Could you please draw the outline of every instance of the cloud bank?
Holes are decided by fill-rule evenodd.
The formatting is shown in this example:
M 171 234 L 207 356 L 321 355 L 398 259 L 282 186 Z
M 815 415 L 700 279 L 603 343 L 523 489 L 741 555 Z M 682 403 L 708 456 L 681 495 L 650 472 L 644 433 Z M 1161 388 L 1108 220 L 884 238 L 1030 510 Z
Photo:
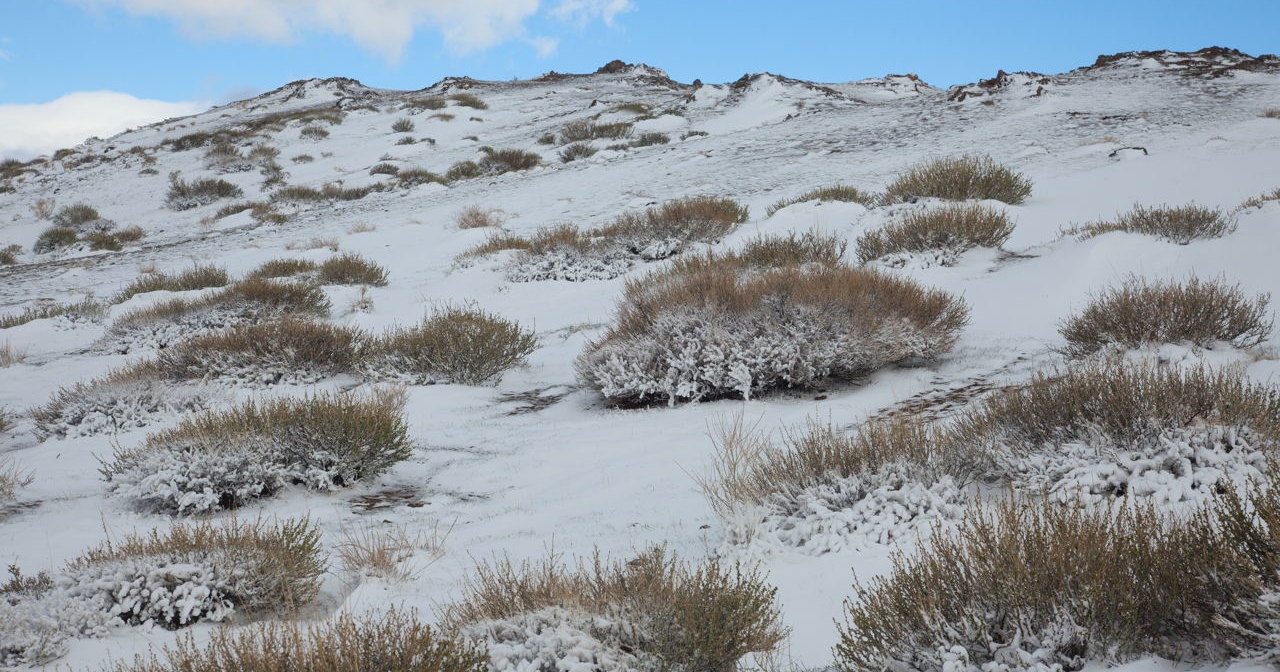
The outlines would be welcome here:
M 127 94 L 108 91 L 71 93 L 45 104 L 0 104 L 0 157 L 28 158 L 77 144 L 89 137 L 96 136 L 105 138 L 128 129 L 172 117 L 193 114 L 208 108 L 207 104 L 192 102 L 169 102 L 137 98 Z
M 178 22 L 186 33 L 198 37 L 245 37 L 284 43 L 296 41 L 301 33 L 318 30 L 347 36 L 366 49 L 381 55 L 390 62 L 398 62 L 417 29 L 430 29 L 441 33 L 446 48 L 459 55 L 475 52 L 512 40 L 525 40 L 545 55 L 549 37 L 527 37 L 525 23 L 541 9 L 539 0 L 72 0 L 86 7 L 117 7 L 134 14 L 166 17 Z M 596 19 L 611 26 L 616 15 L 634 9 L 631 0 L 561 0 L 548 12 L 554 18 L 584 25 Z

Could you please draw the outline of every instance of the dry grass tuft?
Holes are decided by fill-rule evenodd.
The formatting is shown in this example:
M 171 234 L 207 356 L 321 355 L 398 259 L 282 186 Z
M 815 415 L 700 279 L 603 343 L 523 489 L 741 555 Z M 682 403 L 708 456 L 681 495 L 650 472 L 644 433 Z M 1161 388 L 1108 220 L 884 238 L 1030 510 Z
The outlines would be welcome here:
M 1266 108 L 1259 113 L 1259 116 L 1263 118 L 1280 119 L 1280 108 Z
M 0 348 L 0 368 L 4 368 L 21 363 L 26 360 L 26 352 L 14 347 L 6 341 Z
M 477 164 L 482 174 L 497 175 L 509 172 L 531 169 L 541 164 L 541 158 L 538 154 L 518 149 L 503 149 L 481 148 L 484 155 Z M 451 167 L 450 172 L 454 172 Z
M 86 298 L 78 302 L 62 304 L 43 304 L 26 308 L 21 314 L 0 316 L 0 329 L 5 329 L 21 325 L 37 319 L 48 319 L 64 316 L 76 321 L 95 321 L 101 319 L 105 314 L 107 307 L 91 298 Z
M 586 143 L 580 142 L 568 145 L 557 154 L 562 163 L 569 163 L 581 158 L 586 158 L 595 155 L 598 150 Z
M 634 253 L 645 256 L 644 249 L 659 241 L 677 240 L 682 243 L 718 241 L 748 219 L 749 213 L 748 208 L 730 199 L 704 196 L 673 200 L 640 213 L 628 213 L 614 220 L 598 231 L 597 235 L 620 241 Z
M 213 287 L 222 287 L 230 284 L 231 280 L 225 269 L 211 265 L 196 265 L 189 269 L 173 275 L 161 272 L 148 273 L 141 275 L 124 288 L 112 299 L 112 303 L 121 303 L 138 294 L 156 291 L 169 291 L 173 292 L 190 291 Z
M 1280 201 L 1280 187 L 1268 192 L 1266 192 L 1257 196 L 1248 198 L 1233 210 L 1233 213 L 1252 208 L 1258 208 L 1269 202 L 1276 201 Z
M 622 139 L 630 136 L 633 128 L 632 124 L 628 122 L 623 122 L 607 124 L 598 124 L 590 120 L 577 120 L 566 124 L 562 127 L 559 136 L 559 143 L 564 144 L 586 142 L 596 139 Z
M 781 199 L 769 207 L 766 213 L 766 217 L 771 217 L 780 210 L 791 205 L 812 201 L 831 201 L 854 202 L 869 208 L 877 204 L 881 197 L 873 193 L 863 191 L 854 186 L 838 184 L 826 187 L 816 188 L 795 197 Z
M 1121 214 L 1113 221 L 1091 222 L 1067 229 L 1066 233 L 1073 235 L 1082 240 L 1117 231 L 1156 236 L 1178 244 L 1185 245 L 1196 239 L 1221 237 L 1235 231 L 1236 221 L 1220 209 L 1189 204 L 1177 207 L 1161 206 L 1152 208 L 1136 205 L 1131 211 Z
M 418 573 L 413 568 L 405 566 L 407 562 L 420 554 L 425 556 L 428 564 L 433 563 L 444 556 L 444 542 L 451 530 L 443 530 L 437 525 L 430 529 L 411 534 L 402 526 L 385 523 L 343 531 L 342 541 L 337 547 L 336 551 L 344 570 L 350 574 L 402 581 L 411 580 Z
M 951 204 L 944 207 L 909 211 L 901 220 L 860 236 L 857 242 L 857 254 L 860 262 L 864 264 L 890 255 L 936 251 L 944 251 L 950 254 L 959 254 L 976 247 L 997 248 L 1006 241 L 1012 233 L 1014 225 L 1004 211 L 977 204 Z
M 131 663 L 117 663 L 110 672 L 262 672 L 488 672 L 487 658 L 479 648 L 447 637 L 418 621 L 415 614 L 392 609 L 384 613 L 370 614 L 359 620 L 349 614 L 342 614 L 333 621 L 304 626 L 293 622 L 279 622 L 236 629 L 215 630 L 207 646 L 198 646 L 194 638 L 184 638 L 150 656 L 139 656 Z
M 39 254 L 51 252 L 62 249 L 79 242 L 80 238 L 79 234 L 75 229 L 59 226 L 54 226 L 46 229 L 38 236 L 32 247 L 33 252 Z
M 210 204 L 222 199 L 243 197 L 243 190 L 239 187 L 222 179 L 200 178 L 189 182 L 184 180 L 176 172 L 170 174 L 170 187 L 166 195 L 166 203 L 171 210 L 182 211 L 192 209 Z
M 259 317 L 297 315 L 321 317 L 327 316 L 331 305 L 324 292 L 317 287 L 306 284 L 274 281 L 264 278 L 247 278 L 229 286 L 223 290 L 198 299 L 176 299 L 126 313 L 116 320 L 113 327 L 125 327 L 157 320 L 175 320 L 194 313 L 219 308 L 232 308 Z
M 304 259 L 275 259 L 264 262 L 246 276 L 252 278 L 281 278 L 312 274 L 318 270 L 318 266 L 315 262 Z
M 436 309 L 418 326 L 393 330 L 373 340 L 369 346 L 366 365 L 376 374 L 384 374 L 424 381 L 479 385 L 492 381 L 508 369 L 523 363 L 537 347 L 537 337 L 514 322 L 472 307 L 462 306 L 448 306 Z
M 157 374 L 169 380 L 188 380 L 233 375 L 250 375 L 258 380 L 291 376 L 325 377 L 356 371 L 363 336 L 361 332 L 350 328 L 289 318 L 279 320 L 241 325 L 207 335 L 194 337 L 162 349 L 154 364 Z
M 321 284 L 340 285 L 359 285 L 384 286 L 388 283 L 387 272 L 382 266 L 353 253 L 347 253 L 327 259 L 318 266 L 318 279 Z
M 0 248 L 0 266 L 7 265 L 14 265 L 18 263 L 18 256 L 22 251 L 22 246 L 14 244 Z
M 411 132 L 415 129 L 415 125 L 412 119 L 405 117 L 396 120 L 391 126 L 391 130 L 396 133 L 407 133 Z
M 660 669 L 733 670 L 743 655 L 773 651 L 788 636 L 776 604 L 776 589 L 768 586 L 758 572 L 737 567 L 727 568 L 714 559 L 695 567 L 680 561 L 662 547 L 651 547 L 627 562 L 613 561 L 597 556 L 570 569 L 554 557 L 515 566 L 508 559 L 480 565 L 467 581 L 463 600 L 446 608 L 443 621 L 453 632 L 556 607 L 583 616 L 596 636 L 625 652 L 649 657 Z
M 0 519 L 5 518 L 3 506 L 16 500 L 19 491 L 34 482 L 33 472 L 21 469 L 17 464 L 5 457 L 0 457 Z M 6 431 L 7 427 L 3 409 L 0 409 L 0 432 Z
M 948 200 L 996 200 L 1015 205 L 1023 203 L 1032 191 L 1032 183 L 1027 177 L 996 162 L 988 156 L 968 155 L 959 157 L 939 158 L 915 165 L 900 174 L 889 184 L 881 198 L 882 202 L 888 204 L 932 197 Z
M 448 100 L 454 101 L 460 106 L 469 107 L 475 109 L 483 110 L 488 109 L 488 105 L 475 95 L 463 92 L 458 92 L 447 96 Z
M 1248 300 L 1238 285 L 1228 285 L 1221 279 L 1203 280 L 1193 277 L 1182 283 L 1171 281 L 1149 282 L 1131 275 L 1121 286 L 1109 288 L 1093 296 L 1088 306 L 1079 314 L 1064 321 L 1058 329 L 1068 343 L 1061 351 L 1070 358 L 1082 358 L 1102 350 L 1113 344 L 1134 348 L 1150 343 L 1190 343 L 1204 348 L 1218 342 L 1226 342 L 1237 348 L 1251 348 L 1268 339 L 1273 326 L 1269 310 L 1269 295 L 1263 294 Z
M 469 206 L 460 211 L 455 219 L 456 226 L 460 229 L 468 229 L 498 227 L 502 224 L 502 218 L 500 210 L 475 206 Z

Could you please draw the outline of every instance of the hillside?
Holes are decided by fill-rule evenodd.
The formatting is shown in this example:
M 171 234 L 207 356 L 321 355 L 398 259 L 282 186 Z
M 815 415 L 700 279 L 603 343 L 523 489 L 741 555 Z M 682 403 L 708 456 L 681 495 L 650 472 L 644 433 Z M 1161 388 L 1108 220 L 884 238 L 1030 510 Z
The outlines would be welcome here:
M 27 575 L 54 572 L 104 541 L 170 527 L 174 520 L 269 520 L 308 515 L 331 559 L 309 614 L 317 618 L 405 604 L 429 622 L 461 594 L 476 565 L 504 555 L 517 563 L 547 556 L 632 558 L 655 543 L 688 560 L 756 563 L 778 594 L 790 661 L 804 669 L 827 669 L 854 583 L 890 573 L 894 550 L 914 551 L 934 524 L 953 525 L 966 510 L 1012 489 L 991 479 L 860 496 L 819 491 L 783 516 L 727 521 L 715 512 L 697 482 L 714 467 L 717 431 L 735 421 L 778 436 L 812 421 L 852 433 L 869 418 L 911 413 L 946 424 L 985 397 L 1066 365 L 1060 326 L 1102 291 L 1136 277 L 1155 281 L 1220 280 L 1248 298 L 1280 295 L 1280 117 L 1279 58 L 1213 48 L 1191 53 L 1130 51 L 1062 74 L 1014 72 L 943 91 L 910 74 L 841 83 L 813 83 L 762 72 L 725 84 L 680 83 L 653 66 L 612 63 L 591 74 L 550 74 L 528 81 L 492 82 L 451 77 L 419 91 L 381 91 L 344 78 L 294 82 L 261 96 L 79 145 L 29 163 L 0 163 L 0 247 L 19 245 L 12 264 L 0 264 L 0 317 L 91 298 L 104 305 L 0 328 L 0 348 L 23 356 L 0 369 L 1 459 L 33 477 L 8 504 L 0 498 L 0 560 Z M 811 384 L 688 400 L 670 391 L 617 401 L 588 385 L 575 361 L 608 334 L 627 285 L 697 254 L 740 250 L 762 236 L 814 233 L 848 245 L 843 261 L 857 267 L 858 238 L 945 202 L 915 193 L 891 202 L 814 199 L 771 210 L 779 202 L 836 183 L 878 193 L 920 161 L 982 154 L 1030 179 L 1031 195 L 1019 204 L 981 200 L 1015 224 L 1000 246 L 898 254 L 869 266 L 962 299 L 970 314 L 951 347 Z M 472 385 L 375 366 L 308 370 L 235 366 L 164 382 L 123 380 L 74 390 L 237 321 L 258 322 L 279 314 L 217 308 L 197 321 L 136 324 L 120 318 L 178 297 L 198 302 L 276 258 L 323 263 L 348 252 L 385 268 L 386 284 L 313 282 L 330 306 L 321 322 L 375 335 L 414 325 L 443 307 L 472 307 L 518 324 L 537 340 L 526 362 Z M 262 498 L 245 496 L 235 512 L 185 503 L 180 514 L 142 505 L 128 493 L 180 487 L 183 456 L 131 491 L 99 470 L 200 411 L 228 409 L 243 401 L 333 394 L 342 399 L 402 385 L 409 455 L 370 479 L 308 487 L 307 475 Z M 514 244 L 490 254 L 467 254 L 500 231 L 493 226 L 459 228 L 458 216 L 475 207 L 512 238 L 566 223 L 590 232 L 680 198 L 729 198 L 749 208 L 745 221 L 702 239 L 648 241 L 639 249 L 558 248 L 538 258 Z M 1145 343 L 1118 356 L 1157 367 L 1223 367 L 1272 390 L 1280 385 L 1279 336 L 1267 333 L 1257 342 Z M 1113 219 L 1132 208 L 1193 204 L 1215 209 L 1232 224 L 1224 235 L 1175 241 L 1123 230 L 1089 237 L 1066 233 L 1071 227 Z M 116 623 L 70 639 L 47 669 L 86 669 L 175 641 L 179 633 L 157 626 Z M 444 537 L 438 556 L 415 544 L 395 577 L 345 571 L 337 553 L 350 535 L 389 532 Z M 195 265 L 220 266 L 229 276 L 191 289 L 121 292 L 146 272 L 181 273 Z M 1172 509 L 1208 498 L 1198 477 L 1151 477 L 1149 494 Z M 77 203 L 97 210 L 70 225 L 79 238 L 32 251 L 63 208 Z M 1237 453 L 1209 466 L 1240 484 L 1265 470 Z M 224 197 L 173 194 L 174 180 L 193 188 L 200 179 L 225 180 Z M 584 137 L 584 157 L 562 161 L 571 137 Z M 220 626 L 203 622 L 189 629 L 201 642 Z M 64 388 L 71 398 L 52 414 L 45 405 Z M 1142 670 L 1171 664 L 1139 655 Z M 616 669 L 597 661 L 566 669 Z

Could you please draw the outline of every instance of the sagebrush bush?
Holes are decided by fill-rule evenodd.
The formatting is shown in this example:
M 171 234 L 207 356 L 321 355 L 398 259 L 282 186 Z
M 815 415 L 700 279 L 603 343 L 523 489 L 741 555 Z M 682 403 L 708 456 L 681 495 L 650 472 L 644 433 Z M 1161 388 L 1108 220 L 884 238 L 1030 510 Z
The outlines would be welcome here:
M 221 621 L 236 611 L 247 615 L 295 613 L 313 602 L 326 566 L 317 526 L 305 518 L 277 522 L 233 520 L 222 524 L 207 522 L 172 525 L 168 530 L 128 536 L 94 547 L 67 565 L 80 596 L 100 603 L 114 615 L 131 624 L 153 623 L 172 629 L 203 620 Z
M 463 92 L 459 92 L 447 95 L 448 100 L 454 101 L 460 106 L 469 107 L 475 109 L 483 110 L 488 109 L 488 105 L 475 95 Z
M 600 235 L 618 240 L 633 253 L 647 259 L 665 258 L 690 242 L 716 242 L 748 220 L 749 212 L 746 207 L 730 199 L 704 196 L 672 200 L 640 213 L 628 213 L 614 220 L 599 231 Z
M 119 449 L 100 469 L 112 493 L 130 500 L 140 509 L 182 514 L 195 514 L 236 507 L 253 500 L 272 496 L 291 483 L 315 490 L 338 490 L 378 476 L 413 453 L 403 415 L 404 394 L 398 392 L 380 391 L 371 395 L 331 394 L 247 402 L 230 410 L 209 412 L 185 419 L 174 428 L 151 435 L 139 448 Z
M 404 187 L 410 187 L 430 183 L 446 184 L 453 178 L 447 178 L 431 171 L 420 168 L 409 168 L 399 170 L 396 175 L 396 179 L 399 186 Z
M 1276 201 L 1280 201 L 1280 187 L 1268 192 L 1266 192 L 1257 196 L 1248 198 L 1235 208 L 1235 212 L 1250 208 L 1258 208 L 1268 202 Z
M 991 157 L 983 155 L 967 155 L 963 156 L 933 159 L 913 166 L 897 176 L 887 187 L 881 198 L 882 203 L 896 203 L 929 197 L 950 200 L 996 200 L 1015 205 L 1023 203 L 1032 191 L 1032 183 L 1026 176 L 994 161 Z
M 579 356 L 576 363 L 581 383 L 621 402 L 697 400 L 734 395 L 746 398 L 776 387 L 807 387 L 828 378 L 853 379 L 890 364 L 911 358 L 933 358 L 949 351 L 968 319 L 968 308 L 961 299 L 942 291 L 926 289 L 909 280 L 871 270 L 841 266 L 785 267 L 752 272 L 693 260 L 627 283 L 614 325 Z
M 54 226 L 46 229 L 38 236 L 32 247 L 33 252 L 39 254 L 48 253 L 68 247 L 80 241 L 79 233 L 75 229 L 59 226 Z
M 85 382 L 78 382 L 59 388 L 48 402 L 30 410 L 36 435 L 40 440 L 110 434 L 144 427 L 177 414 L 202 410 L 208 407 L 218 395 L 203 386 L 172 386 L 162 381 L 153 363 L 145 362 L 110 371 L 102 377 Z
M 391 126 L 391 130 L 396 133 L 408 133 L 413 131 L 415 127 L 413 120 L 406 117 L 395 120 Z
M 479 163 L 469 160 L 465 160 L 453 164 L 448 170 L 444 176 L 446 183 L 464 179 L 470 179 L 478 177 L 485 174 L 486 170 Z
M 68 228 L 80 232 L 87 232 L 92 230 L 107 231 L 114 226 L 110 221 L 103 218 L 95 208 L 83 203 L 61 207 L 52 218 L 52 222 L 55 226 Z
M 874 193 L 863 191 L 854 186 L 838 184 L 832 186 L 816 188 L 795 197 L 781 199 L 773 204 L 767 209 L 766 216 L 770 217 L 783 208 L 800 203 L 814 201 L 831 201 L 854 202 L 869 208 L 877 204 L 880 197 Z
M 50 319 L 58 317 L 65 317 L 74 322 L 86 321 L 91 322 L 101 320 L 107 311 L 105 306 L 91 298 L 86 298 L 80 301 L 62 304 L 57 303 L 41 304 L 26 308 L 20 314 L 0 316 L 0 330 L 22 325 L 37 319 Z
M 109 669 L 113 672 L 231 672 L 284 672 L 288 670 L 315 672 L 482 672 L 488 671 L 487 658 L 478 647 L 449 637 L 419 622 L 415 614 L 392 609 L 382 613 L 365 615 L 359 619 L 349 614 L 340 614 L 334 621 L 303 625 L 291 622 L 278 622 L 231 630 L 216 630 L 207 645 L 197 645 L 193 638 L 185 638 L 149 656 L 139 656 L 131 663 L 118 663 Z
M 138 294 L 156 291 L 169 291 L 173 292 L 190 291 L 212 287 L 221 287 L 230 284 L 231 280 L 225 269 L 211 265 L 196 265 L 175 275 L 157 271 L 140 275 L 127 285 L 112 299 L 112 303 L 120 303 Z
M 1003 244 L 1013 232 L 1014 224 L 1004 211 L 977 204 L 951 204 L 943 207 L 909 211 L 899 220 L 886 225 L 880 229 L 863 234 L 857 240 L 857 253 L 860 263 L 866 263 L 891 256 L 934 252 L 942 255 L 939 260 L 942 265 L 951 265 L 959 254 L 977 247 L 996 248 Z
M 645 147 L 663 144 L 668 144 L 670 140 L 669 134 L 658 132 L 645 132 L 634 139 L 628 144 L 632 147 Z
M 1188 343 L 1205 348 L 1216 342 L 1225 342 L 1237 348 L 1250 348 L 1265 342 L 1274 326 L 1269 309 L 1269 295 L 1264 294 L 1248 299 L 1238 285 L 1229 285 L 1222 279 L 1202 280 L 1193 276 L 1184 282 L 1168 281 L 1151 282 L 1132 275 L 1120 286 L 1107 288 L 1091 297 L 1089 304 L 1079 313 L 1062 322 L 1059 329 L 1067 344 L 1060 350 L 1069 357 L 1082 358 L 1115 345 L 1134 348 L 1150 343 Z
M 89 249 L 93 251 L 118 251 L 122 249 L 123 244 L 118 237 L 113 234 L 104 232 L 92 232 L 84 236 L 83 241 L 89 245 Z
M 597 153 L 597 150 L 589 144 L 580 142 L 569 145 L 559 152 L 558 156 L 563 163 L 568 163 L 581 158 L 587 158 Z
M 502 223 L 501 211 L 475 206 L 468 206 L 459 212 L 455 219 L 456 226 L 460 229 L 467 229 L 497 227 Z
M 541 158 L 538 154 L 516 149 L 499 149 L 483 148 L 484 155 L 477 164 L 482 174 L 497 175 L 509 172 L 526 170 L 541 165 Z
M 299 384 L 313 383 L 332 376 L 356 371 L 363 335 L 355 329 L 291 318 L 234 326 L 228 329 L 178 342 L 160 351 L 154 364 L 157 375 L 169 380 L 230 379 L 253 385 L 282 383 Z
M 281 278 L 312 274 L 316 272 L 319 265 L 310 260 L 302 259 L 274 259 L 263 263 L 248 274 L 248 278 Z
M 0 265 L 14 265 L 18 263 L 18 256 L 22 251 L 22 246 L 13 244 L 0 248 Z
M 651 547 L 629 561 L 610 561 L 599 556 L 569 568 L 554 557 L 517 566 L 506 560 L 480 565 L 466 583 L 462 600 L 446 608 L 443 621 L 450 630 L 490 644 L 490 663 L 496 669 L 523 669 L 537 665 L 565 669 L 598 660 L 612 661 L 615 669 L 678 669 L 720 671 L 736 669 L 739 659 L 750 653 L 765 654 L 775 649 L 787 636 L 776 602 L 776 589 L 767 585 L 758 572 L 737 566 L 728 568 L 713 559 L 695 567 L 681 561 L 662 547 Z
M 368 348 L 365 365 L 373 376 L 405 379 L 417 383 L 452 383 L 472 385 L 485 384 L 495 379 L 508 369 L 523 363 L 538 346 L 535 334 L 504 318 L 468 306 L 447 306 L 436 309 L 417 326 L 392 330 L 372 340 Z
M 370 175 L 384 174 L 393 176 L 398 174 L 400 168 L 396 165 L 388 162 L 382 162 L 371 167 L 369 170 Z
M 1274 627 L 1278 611 L 1266 594 L 1275 594 L 1280 553 L 1280 517 L 1272 486 L 1243 497 L 1230 490 L 1219 503 L 1190 517 L 1167 516 L 1143 504 L 1083 508 L 1009 498 L 988 507 L 972 507 L 958 530 L 937 532 L 915 555 L 896 554 L 892 573 L 854 586 L 855 596 L 845 603 L 846 618 L 835 651 L 838 667 L 849 672 L 878 672 L 882 670 L 1074 669 L 1156 655 L 1187 662 L 1214 662 L 1275 652 Z
M 299 137 L 303 139 L 308 139 L 316 141 L 329 137 L 330 132 L 323 127 L 316 125 L 302 127 L 299 132 Z
M 328 259 L 318 265 L 318 280 L 321 284 L 344 285 L 360 285 L 385 286 L 388 282 L 386 269 L 380 265 L 353 253 L 346 253 Z
M 716 255 L 717 263 L 727 264 L 744 269 L 761 269 L 814 264 L 833 267 L 840 264 L 847 247 L 847 242 L 836 234 L 825 235 L 812 230 L 802 234 L 790 233 L 786 236 L 759 235 L 747 241 L 740 250 L 727 252 Z M 683 259 L 676 259 L 674 265 L 682 265 Z
M 243 197 L 243 190 L 239 187 L 222 179 L 200 178 L 189 182 L 182 179 L 177 172 L 170 174 L 170 186 L 166 196 L 166 203 L 170 209 L 177 211 L 183 211 L 207 205 L 223 199 Z
M 565 124 L 561 129 L 559 136 L 560 144 L 569 144 L 589 141 L 596 139 L 621 139 L 631 135 L 633 127 L 631 123 L 627 122 L 604 124 L 598 124 L 591 120 L 577 120 Z
M 1117 231 L 1155 236 L 1178 244 L 1185 245 L 1196 239 L 1221 237 L 1235 231 L 1236 221 L 1220 209 L 1189 204 L 1184 206 L 1172 207 L 1168 206 L 1148 207 L 1137 205 L 1131 210 L 1118 216 L 1115 220 L 1092 222 L 1070 228 L 1066 232 L 1082 240 Z

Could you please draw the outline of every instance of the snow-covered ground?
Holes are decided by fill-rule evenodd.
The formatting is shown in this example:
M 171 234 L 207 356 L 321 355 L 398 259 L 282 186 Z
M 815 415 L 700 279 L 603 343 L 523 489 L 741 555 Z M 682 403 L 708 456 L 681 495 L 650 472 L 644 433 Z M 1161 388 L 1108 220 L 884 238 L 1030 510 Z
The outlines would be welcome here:
M 643 66 L 616 73 L 499 83 L 448 80 L 419 93 L 373 90 L 347 80 L 307 81 L 189 118 L 171 120 L 76 148 L 107 160 L 69 169 L 57 160 L 0 195 L 0 243 L 30 247 L 45 226 L 29 210 L 37 198 L 92 205 L 110 220 L 147 231 L 141 247 L 60 255 L 21 255 L 16 266 L 0 266 L 0 315 L 49 299 L 109 298 L 148 265 L 175 272 L 196 262 L 223 265 L 235 277 L 279 256 L 324 260 L 329 249 L 295 250 L 318 237 L 388 268 L 390 284 L 368 290 L 372 311 L 350 311 L 356 289 L 327 286 L 337 322 L 375 331 L 416 322 L 435 305 L 469 302 L 533 328 L 541 345 L 525 368 L 507 372 L 496 387 L 410 386 L 406 414 L 418 450 L 379 481 L 337 493 L 293 491 L 239 511 L 239 517 L 311 515 L 333 546 L 347 529 L 370 525 L 450 529 L 442 558 L 404 582 L 327 577 L 322 607 L 360 611 L 399 602 L 431 611 L 455 595 L 468 568 L 497 554 L 519 559 L 602 552 L 622 557 L 657 542 L 690 559 L 725 552 L 725 529 L 699 491 L 694 476 L 708 470 L 714 449 L 709 430 L 738 414 L 769 431 L 815 418 L 848 427 L 917 395 L 942 398 L 954 387 L 1019 382 L 1059 361 L 1057 327 L 1095 292 L 1134 274 L 1154 279 L 1221 276 L 1247 292 L 1280 295 L 1280 200 L 1238 212 L 1235 233 L 1182 246 L 1141 235 L 1114 233 L 1079 241 L 1061 229 L 1144 205 L 1196 203 L 1232 209 L 1246 198 L 1280 187 L 1280 119 L 1261 118 L 1262 109 L 1280 107 L 1280 64 L 1227 69 L 1239 57 L 1214 53 L 1198 61 L 1160 54 L 1131 55 L 1055 76 L 1013 74 L 944 92 L 905 76 L 820 86 L 766 74 L 694 89 Z M 488 237 L 486 229 L 459 230 L 453 218 L 468 205 L 499 209 L 509 232 L 526 233 L 559 222 L 595 226 L 623 213 L 689 195 L 724 196 L 751 206 L 751 219 L 719 245 L 729 249 L 758 234 L 820 230 L 853 240 L 883 223 L 893 210 L 846 203 L 801 203 L 764 217 L 772 202 L 836 182 L 876 191 L 908 165 L 929 157 L 977 152 L 1016 168 L 1034 180 L 1034 191 L 1023 206 L 1004 206 L 1018 224 L 1004 251 L 971 250 L 950 267 L 910 264 L 896 272 L 963 296 L 973 314 L 954 351 L 928 366 L 883 369 L 859 384 L 685 405 L 617 410 L 577 384 L 572 361 L 609 322 L 624 282 L 658 266 L 641 263 L 612 280 L 509 282 L 500 256 L 460 265 L 455 258 Z M 170 295 L 156 292 L 113 307 L 103 324 L 42 320 L 0 331 L 0 342 L 26 353 L 25 361 L 0 370 L 0 405 L 18 413 L 16 428 L 0 436 L 0 453 L 36 475 L 20 499 L 27 505 L 0 521 L 0 564 L 16 564 L 26 574 L 55 569 L 103 540 L 169 525 L 167 516 L 139 513 L 106 493 L 97 461 L 179 420 L 174 414 L 146 428 L 39 442 L 25 413 L 65 385 L 88 380 L 150 353 L 106 354 L 92 348 L 114 316 Z M 297 122 L 263 140 L 278 148 L 289 184 L 373 184 L 368 168 L 384 161 L 442 173 L 456 161 L 479 158 L 479 147 L 518 148 L 542 154 L 544 166 L 494 177 L 376 192 L 360 200 L 304 206 L 284 224 L 258 225 L 247 212 L 202 225 L 223 203 L 175 213 L 163 205 L 171 170 L 190 178 L 209 176 L 200 150 L 155 152 L 154 175 L 130 149 L 264 114 L 338 102 L 348 116 L 322 140 L 302 138 Z M 820 552 L 779 549 L 752 551 L 778 587 L 795 662 L 805 668 L 829 666 L 841 607 L 853 581 L 886 572 L 893 546 L 858 538 Z M 635 113 L 607 111 L 628 102 L 676 112 L 636 122 L 636 132 L 668 132 L 670 144 L 601 152 L 565 165 L 538 136 L 606 110 L 600 121 L 629 120 Z M 86 669 L 176 637 L 163 629 L 119 627 L 102 639 L 76 639 L 56 669 Z M 1240 364 L 1254 380 L 1280 385 L 1279 336 L 1248 354 L 1171 350 L 1170 356 Z M 451 121 L 399 109 L 405 99 L 466 90 L 488 103 L 484 111 L 450 104 Z M 219 400 L 343 387 L 349 379 L 300 388 L 218 390 Z M 266 200 L 257 170 L 220 176 L 243 187 L 247 199 Z M 399 146 L 391 123 L 408 115 L 423 142 Z M 387 494 L 391 505 L 369 510 L 355 500 Z M 914 535 L 894 541 L 910 549 Z

